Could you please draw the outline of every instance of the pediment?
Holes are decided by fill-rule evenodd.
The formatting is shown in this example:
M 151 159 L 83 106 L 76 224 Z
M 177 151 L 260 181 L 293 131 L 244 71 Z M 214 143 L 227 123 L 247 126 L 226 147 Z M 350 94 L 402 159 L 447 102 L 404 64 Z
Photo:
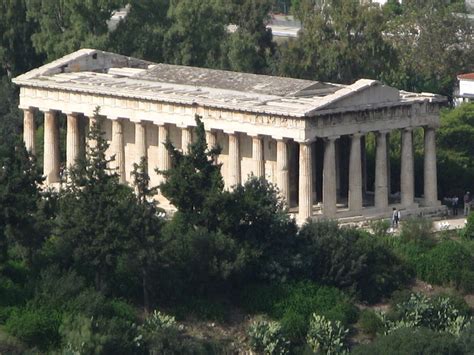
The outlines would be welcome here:
M 313 111 L 327 110 L 332 109 L 338 109 L 352 107 L 357 107 L 370 105 L 396 102 L 400 101 L 400 92 L 399 90 L 383 84 L 374 80 L 361 79 L 351 85 L 344 87 L 332 94 L 325 96 L 323 100 L 319 101 L 317 105 Z

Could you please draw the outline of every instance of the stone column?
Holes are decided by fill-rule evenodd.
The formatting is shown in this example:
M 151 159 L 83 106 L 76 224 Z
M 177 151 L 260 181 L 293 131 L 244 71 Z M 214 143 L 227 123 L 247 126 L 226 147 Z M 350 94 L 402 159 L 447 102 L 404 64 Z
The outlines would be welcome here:
M 437 177 L 436 154 L 435 127 L 425 127 L 424 130 L 424 201 L 425 205 L 432 205 L 437 204 L 438 197 L 437 196 Z
M 142 158 L 146 158 L 147 156 L 146 132 L 146 127 L 144 122 L 135 122 L 135 147 L 136 159 L 136 163 L 139 164 Z
M 241 183 L 240 156 L 239 137 L 237 133 L 229 133 L 229 144 L 228 167 L 227 177 L 228 183 L 228 187 L 232 187 Z
M 171 168 L 171 158 L 169 153 L 165 146 L 167 140 L 169 135 L 169 129 L 166 124 L 162 124 L 158 126 L 158 170 L 165 171 Z M 163 175 L 160 175 L 160 181 L 163 181 Z
M 414 203 L 414 164 L 413 147 L 412 128 L 406 128 L 402 130 L 401 164 L 400 177 L 401 204 L 406 207 L 412 206 Z
M 302 223 L 312 216 L 312 207 L 313 203 L 312 198 L 313 194 L 312 163 L 312 146 L 311 142 L 300 142 L 299 145 L 299 209 L 298 218 L 301 224 Z
M 122 121 L 118 120 L 112 120 L 112 150 L 115 157 L 115 166 L 117 170 L 117 174 L 119 175 L 119 179 L 120 183 L 126 183 L 125 166 L 125 156 L 124 147 L 123 126 Z
M 337 193 L 336 170 L 336 155 L 335 142 L 338 137 L 330 137 L 325 139 L 324 161 L 323 170 L 323 214 L 327 217 L 334 217 L 337 211 Z
M 87 120 L 89 120 L 88 127 L 88 134 L 89 134 L 91 130 L 93 125 L 98 124 L 96 117 L 92 116 Z M 88 140 L 88 147 L 90 148 L 94 148 L 96 145 L 96 141 L 90 139 L 86 139 Z
M 362 170 L 361 147 L 361 133 L 356 133 L 352 135 L 351 140 L 350 158 L 349 165 L 349 183 L 348 202 L 348 206 L 350 211 L 357 211 L 361 210 L 363 206 L 362 185 Z
M 253 172 L 256 177 L 265 177 L 265 169 L 264 152 L 263 141 L 262 137 L 257 136 L 253 136 L 252 139 L 252 158 L 254 162 L 254 170 Z
M 80 135 L 79 118 L 77 114 L 67 114 L 67 135 L 66 142 L 67 140 L 66 149 L 66 167 L 69 169 L 74 166 L 79 156 L 80 152 Z
M 214 148 L 217 144 L 217 140 L 216 133 L 212 131 L 206 131 L 206 140 L 208 147 L 208 149 L 210 149 Z
M 192 144 L 192 128 L 190 127 L 185 127 L 181 129 L 181 138 L 182 150 L 183 154 L 188 154 L 189 152 L 189 145 Z
M 34 112 L 32 108 L 24 109 L 24 120 L 23 137 L 25 146 L 27 151 L 34 155 L 35 155 L 36 151 L 36 130 L 34 118 Z
M 375 207 L 379 209 L 386 209 L 388 205 L 388 197 L 387 156 L 387 143 L 386 139 L 387 131 L 381 131 L 377 133 L 376 151 L 375 174 Z
M 59 181 L 59 167 L 60 163 L 59 150 L 59 135 L 57 123 L 57 115 L 55 111 L 46 111 L 44 114 L 44 174 L 46 178 L 45 183 L 48 185 Z
M 282 139 L 277 139 L 277 172 L 276 177 L 277 185 L 280 191 L 282 196 L 286 202 L 289 207 L 290 204 L 290 197 L 289 174 L 289 169 L 288 148 L 286 140 Z

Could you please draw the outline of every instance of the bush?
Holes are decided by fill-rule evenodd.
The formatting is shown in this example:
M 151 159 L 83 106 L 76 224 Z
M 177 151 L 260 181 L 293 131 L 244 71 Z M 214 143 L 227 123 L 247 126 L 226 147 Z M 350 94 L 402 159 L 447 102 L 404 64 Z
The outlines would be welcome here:
M 374 220 L 370 221 L 369 226 L 372 231 L 372 232 L 375 237 L 384 238 L 389 236 L 389 235 L 388 231 L 391 225 L 390 221 L 385 219 L 382 219 L 378 220 Z
M 361 345 L 355 348 L 352 353 L 355 355 L 396 355 L 402 354 L 407 355 L 463 355 L 462 347 L 457 343 L 456 338 L 449 334 L 436 332 L 432 330 L 424 328 L 411 329 L 409 328 L 401 328 L 387 335 L 377 337 L 374 342 L 365 345 Z
M 470 319 L 465 312 L 465 306 L 457 306 L 457 302 L 448 297 L 440 296 L 431 299 L 421 294 L 412 294 L 409 299 L 396 305 L 390 316 L 394 320 L 386 320 L 385 326 L 387 333 L 393 332 L 394 330 L 405 327 L 412 328 L 422 327 L 431 329 L 440 332 L 447 332 L 452 334 L 458 336 L 469 323 Z
M 293 342 L 299 342 L 303 340 L 306 335 L 311 314 L 314 312 L 325 315 L 328 319 L 341 321 L 345 325 L 353 323 L 357 320 L 358 315 L 357 308 L 352 305 L 347 297 L 339 290 L 335 288 L 326 286 L 321 286 L 308 281 L 303 282 L 274 285 L 249 286 L 242 292 L 241 301 L 241 306 L 252 313 L 265 313 L 279 320 L 286 336 Z
M 472 291 L 474 285 L 469 282 L 473 279 L 474 265 L 474 259 L 470 251 L 461 243 L 451 240 L 447 240 L 439 243 L 432 249 L 421 256 L 418 260 L 416 267 L 417 274 L 423 280 L 432 283 L 442 285 L 451 285 L 457 288 L 462 288 L 467 292 Z
M 53 310 L 42 308 L 36 308 L 26 307 L 13 311 L 12 313 L 6 322 L 5 329 L 11 334 L 30 346 L 36 346 L 41 350 L 46 350 L 57 346 L 60 342 L 59 327 L 61 323 L 61 314 Z
M 410 270 L 402 264 L 401 260 L 387 247 L 383 240 L 372 236 L 355 229 L 339 228 L 336 222 L 330 221 L 318 221 L 305 224 L 298 235 L 299 247 L 301 251 L 303 262 L 302 270 L 304 275 L 314 281 L 344 289 L 353 294 L 363 301 L 374 302 L 385 296 L 390 295 L 393 291 L 407 283 L 412 277 Z
M 467 240 L 474 240 L 474 212 L 472 212 L 467 218 L 467 223 L 461 233 L 462 238 L 466 239 Z
M 229 305 L 218 299 L 206 298 L 195 298 L 191 296 L 176 307 L 173 308 L 173 312 L 178 319 L 184 319 L 190 316 L 194 316 L 199 319 L 204 320 L 221 321 L 226 321 L 229 317 Z
M 158 283 L 168 292 L 167 298 L 183 298 L 190 294 L 201 296 L 215 293 L 224 289 L 232 275 L 240 270 L 243 261 L 240 257 L 236 242 L 229 237 L 219 232 L 209 232 L 205 228 L 187 229 L 179 223 L 179 216 L 165 228 L 165 236 L 166 242 L 161 255 L 163 261 L 167 267 Z
M 307 341 L 312 350 L 317 353 L 330 354 L 339 354 L 348 352 L 347 345 L 347 341 L 348 329 L 345 329 L 339 321 L 330 321 L 323 316 L 312 313 L 307 336 Z
M 375 312 L 367 309 L 362 311 L 359 318 L 359 325 L 361 330 L 365 333 L 373 337 L 380 333 L 384 333 L 384 322 L 380 316 Z
M 401 226 L 401 231 L 400 236 L 401 240 L 405 243 L 413 243 L 420 246 L 425 249 L 429 249 L 435 244 L 435 240 L 432 231 L 432 221 L 428 219 L 416 217 L 411 217 L 406 219 Z
M 472 320 L 471 323 L 464 329 L 459 338 L 459 343 L 460 345 L 463 349 L 465 354 L 471 354 L 473 353 L 474 345 L 474 323 Z
M 249 342 L 252 349 L 257 352 L 267 354 L 289 354 L 289 342 L 282 336 L 282 329 L 279 323 L 274 321 L 270 322 L 262 320 L 253 322 L 249 327 L 247 333 L 249 337 Z

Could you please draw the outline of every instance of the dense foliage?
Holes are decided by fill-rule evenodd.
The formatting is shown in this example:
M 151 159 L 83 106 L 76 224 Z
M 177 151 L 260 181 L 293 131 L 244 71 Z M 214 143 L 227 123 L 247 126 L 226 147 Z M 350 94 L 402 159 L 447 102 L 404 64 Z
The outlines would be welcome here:
M 87 151 L 65 175 L 60 191 L 44 190 L 40 171 L 42 147 L 38 144 L 37 160 L 26 151 L 20 139 L 21 123 L 17 93 L 10 78 L 80 48 L 93 47 L 156 61 L 345 83 L 366 77 L 408 90 L 450 94 L 456 73 L 473 70 L 472 29 L 456 2 L 434 1 L 389 1 L 383 8 L 353 1 L 294 0 L 290 1 L 252 0 L 148 0 L 131 2 L 128 15 L 113 29 L 108 21 L 113 12 L 128 2 L 120 0 L 90 1 L 4 0 L 0 7 L 0 353 L 232 353 L 242 350 L 201 337 L 179 322 L 190 317 L 223 323 L 234 317 L 235 308 L 253 314 L 263 313 L 271 319 L 251 324 L 247 341 L 255 350 L 272 353 L 337 352 L 346 351 L 355 326 L 375 338 L 373 344 L 354 349 L 356 353 L 390 354 L 395 348 L 400 353 L 467 353 L 472 350 L 474 335 L 469 307 L 452 297 L 429 298 L 410 294 L 394 303 L 386 314 L 364 310 L 360 317 L 355 302 L 369 304 L 390 298 L 395 290 L 407 287 L 414 276 L 434 284 L 453 287 L 460 292 L 472 292 L 474 283 L 472 214 L 461 237 L 437 239 L 425 220 L 404 220 L 400 238 L 387 235 L 385 226 L 373 224 L 373 235 L 326 221 L 310 222 L 298 230 L 273 184 L 254 177 L 230 190 L 225 191 L 216 158 L 220 149 L 206 147 L 203 123 L 197 117 L 194 141 L 184 155 L 167 142 L 172 158 L 172 169 L 162 172 L 167 180 L 159 187 L 179 211 L 167 220 L 152 198 L 157 189 L 151 185 L 145 160 L 133 167 L 133 186 L 121 185 L 105 153 L 107 144 L 100 126 L 100 110 L 89 132 Z M 468 104 L 443 112 L 438 141 L 440 194 L 461 196 L 465 189 L 474 190 L 473 146 L 474 104 Z M 290 10 L 305 26 L 295 40 L 278 45 L 266 25 L 274 8 Z M 421 167 L 422 133 L 414 132 L 416 169 Z M 399 151 L 399 136 L 391 135 L 392 151 Z M 367 137 L 368 167 L 374 143 Z M 42 123 L 38 118 L 37 142 L 41 143 Z M 392 156 L 392 176 L 397 174 L 397 162 Z M 166 309 L 170 316 L 155 309 Z

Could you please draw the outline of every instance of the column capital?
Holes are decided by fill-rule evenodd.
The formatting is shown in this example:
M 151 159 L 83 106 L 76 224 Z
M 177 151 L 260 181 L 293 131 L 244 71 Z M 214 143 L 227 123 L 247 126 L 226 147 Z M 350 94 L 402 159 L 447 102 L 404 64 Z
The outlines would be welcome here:
M 440 126 L 440 124 L 430 124 L 422 127 L 426 130 L 437 130 Z
M 316 138 L 312 139 L 309 139 L 295 140 L 298 144 L 303 145 L 309 145 L 316 141 Z
M 334 141 L 340 138 L 340 136 L 326 136 L 328 137 L 323 137 L 324 141 Z
M 385 135 L 391 132 L 393 130 L 385 129 L 384 130 L 380 130 L 376 131 L 376 134 L 379 135 Z
M 81 113 L 76 112 L 72 111 L 60 111 L 64 114 L 68 116 L 78 117 Z
M 412 132 L 414 129 L 414 127 L 405 127 L 400 130 L 407 132 Z
M 271 138 L 277 141 L 283 142 L 287 142 L 291 140 L 291 138 L 288 138 L 280 136 L 271 136 Z
M 360 137 L 365 136 L 366 133 L 364 132 L 356 132 L 349 135 L 352 139 L 352 137 L 357 138 L 362 138 Z
M 253 138 L 257 138 L 262 139 L 264 135 L 263 134 L 253 133 L 249 133 L 245 132 L 246 135 Z

